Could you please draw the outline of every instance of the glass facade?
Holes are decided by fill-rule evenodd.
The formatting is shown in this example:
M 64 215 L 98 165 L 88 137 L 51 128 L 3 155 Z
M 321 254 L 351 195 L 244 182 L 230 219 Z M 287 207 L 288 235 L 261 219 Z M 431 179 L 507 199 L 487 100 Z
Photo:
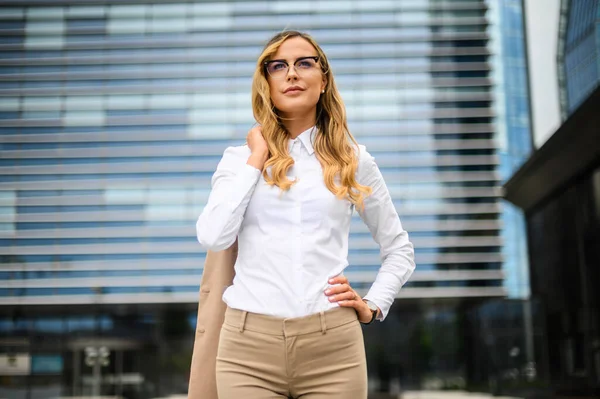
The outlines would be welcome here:
M 0 333 L 10 337 L 27 336 L 23 347 L 5 349 L 6 353 L 39 353 L 49 359 L 62 358 L 61 372 L 10 380 L 13 394 L 39 378 L 64 394 L 87 394 L 95 389 L 81 366 L 87 339 L 110 338 L 111 370 L 102 373 L 128 375 L 132 384 L 105 382 L 101 391 L 119 395 L 131 387 L 140 398 L 186 390 L 185 370 L 159 379 L 129 358 L 142 350 L 160 361 L 185 364 L 195 322 L 195 303 L 205 254 L 196 242 L 193 225 L 208 197 L 211 176 L 226 146 L 241 144 L 253 122 L 249 91 L 255 61 L 268 37 L 285 28 L 311 32 L 328 55 L 346 107 L 351 132 L 375 156 L 416 249 L 417 270 L 400 295 L 399 303 L 460 302 L 528 295 L 527 259 L 521 243 L 524 229 L 521 215 L 501 200 L 500 185 L 531 150 L 521 1 L 447 0 L 355 1 L 312 1 L 283 2 L 245 1 L 168 3 L 107 1 L 86 5 L 73 1 L 47 1 L 44 6 L 24 6 L 8 0 L 0 13 L 0 277 Z M 380 264 L 379 250 L 356 214 L 351 229 L 348 278 L 359 291 L 367 289 Z M 450 313 L 442 305 L 417 316 L 423 329 Z M 422 386 L 422 375 L 408 370 L 402 380 L 414 387 Z M 41 333 L 62 342 L 59 349 L 36 344 Z M 63 342 L 73 328 L 81 333 L 81 341 Z M 160 323 L 173 317 L 176 334 Z M 464 351 L 457 350 L 453 362 L 464 364 Z M 381 328 L 403 319 L 396 313 Z M 438 370 L 428 363 L 422 373 Z M 139 339 L 123 341 L 130 332 Z M 407 311 L 407 306 L 397 305 L 397 312 Z M 454 371 L 464 381 L 464 372 Z
M 548 363 L 548 379 L 552 384 L 555 392 L 566 395 L 588 395 L 596 397 L 600 394 L 600 324 L 598 317 L 600 306 L 600 295 L 597 288 L 600 283 L 600 251 L 597 244 L 600 240 L 600 167 L 596 168 L 575 180 L 570 181 L 564 190 L 548 199 L 528 214 L 528 224 L 530 248 L 532 255 L 532 289 L 539 300 L 544 304 Z
M 575 111 L 578 107 L 593 91 L 600 83 L 600 0 L 563 0 L 562 8 L 559 56 L 559 70 L 562 74 L 561 81 L 561 96 L 563 111 L 565 117 Z
M 597 288 L 600 283 L 600 254 L 597 243 L 600 239 L 600 171 L 596 155 L 587 155 L 588 148 L 596 149 L 599 123 L 598 112 L 600 104 L 600 0 L 562 0 L 559 30 L 558 63 L 561 104 L 564 122 L 543 148 L 534 155 L 526 167 L 512 178 L 512 187 L 529 185 L 537 188 L 521 196 L 522 206 L 526 209 L 529 248 L 531 255 L 531 292 L 544 309 L 541 324 L 545 334 L 536 353 L 536 362 L 545 364 L 544 378 L 557 396 L 600 397 L 600 324 L 599 320 L 600 298 Z M 560 179 L 555 179 L 557 169 L 564 171 Z M 513 201 L 518 197 L 513 193 Z
M 505 183 L 512 175 L 528 158 L 532 149 L 528 86 L 522 2 L 518 0 L 500 0 L 498 1 L 489 1 L 489 19 L 494 22 L 491 31 L 494 54 L 491 59 L 494 66 L 493 79 L 498 83 L 494 88 L 496 110 L 496 134 L 495 138 L 498 148 L 500 180 Z M 510 298 L 529 298 L 528 258 L 526 246 L 525 221 L 522 211 L 504 201 L 501 217 L 503 228 L 501 232 L 503 243 L 502 251 L 504 259 L 503 267 L 505 274 L 504 286 Z

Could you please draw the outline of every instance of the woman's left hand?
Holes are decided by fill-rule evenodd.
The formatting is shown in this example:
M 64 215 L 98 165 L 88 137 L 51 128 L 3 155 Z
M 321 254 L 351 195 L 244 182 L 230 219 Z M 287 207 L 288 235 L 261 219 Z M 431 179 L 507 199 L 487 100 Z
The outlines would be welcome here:
M 371 322 L 372 316 L 372 312 L 368 306 L 357 293 L 353 290 L 345 276 L 338 276 L 329 280 L 328 283 L 332 286 L 325 290 L 325 294 L 328 298 L 330 302 L 337 302 L 340 307 L 351 307 L 355 309 L 357 313 L 359 322 L 366 323 Z

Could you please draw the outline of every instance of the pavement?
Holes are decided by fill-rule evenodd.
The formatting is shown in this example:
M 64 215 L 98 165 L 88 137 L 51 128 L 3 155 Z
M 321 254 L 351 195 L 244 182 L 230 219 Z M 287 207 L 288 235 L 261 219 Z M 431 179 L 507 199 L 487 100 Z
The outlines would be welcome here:
M 521 399 L 523 398 L 504 396 L 494 396 L 490 394 L 480 393 L 475 393 L 463 391 L 427 391 L 424 390 L 420 391 L 407 391 L 398 397 L 398 399 L 493 399 Z
M 494 396 L 489 394 L 479 393 L 474 393 L 463 391 L 406 391 L 397 397 L 397 399 L 523 399 L 523 398 L 503 396 Z M 165 398 L 153 398 L 156 399 L 187 399 L 187 395 L 173 395 Z M 393 397 L 388 395 L 386 397 L 391 399 Z

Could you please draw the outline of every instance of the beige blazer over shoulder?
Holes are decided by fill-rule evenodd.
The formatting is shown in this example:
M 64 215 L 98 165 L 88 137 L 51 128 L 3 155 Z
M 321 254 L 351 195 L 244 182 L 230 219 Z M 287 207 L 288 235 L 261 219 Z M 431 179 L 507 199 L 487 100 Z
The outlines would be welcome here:
M 237 257 L 238 247 L 236 242 L 229 248 L 223 251 L 216 252 L 208 251 L 201 280 L 196 332 L 192 356 L 188 394 L 188 399 L 218 399 L 216 385 L 216 377 L 215 372 L 217 351 L 221 326 L 223 322 L 226 306 L 222 299 L 222 295 L 226 287 L 232 284 L 234 273 L 234 265 Z

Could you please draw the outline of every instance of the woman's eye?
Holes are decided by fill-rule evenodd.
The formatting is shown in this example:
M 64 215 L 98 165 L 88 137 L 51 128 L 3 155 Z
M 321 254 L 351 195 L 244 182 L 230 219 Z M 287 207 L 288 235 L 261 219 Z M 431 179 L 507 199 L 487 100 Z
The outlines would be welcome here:
M 283 69 L 285 68 L 285 64 L 283 63 L 276 63 L 272 64 L 272 66 L 273 71 L 274 70 L 278 70 Z

